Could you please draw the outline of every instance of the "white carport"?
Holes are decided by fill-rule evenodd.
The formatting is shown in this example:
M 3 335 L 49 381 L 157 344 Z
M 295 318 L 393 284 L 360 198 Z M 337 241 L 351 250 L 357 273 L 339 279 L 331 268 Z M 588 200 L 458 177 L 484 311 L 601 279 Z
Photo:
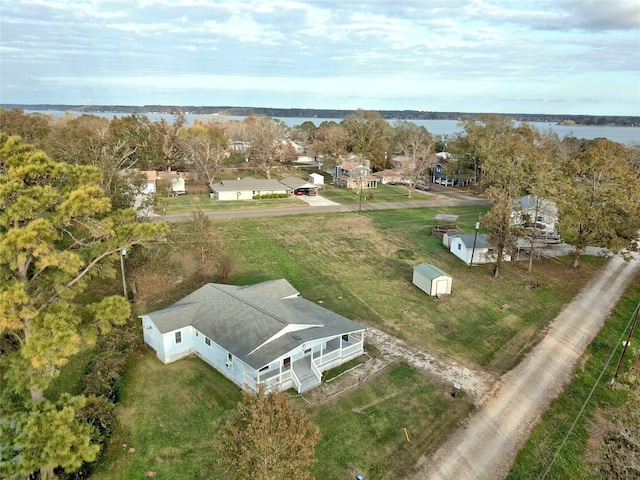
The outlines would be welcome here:
M 413 284 L 432 297 L 443 294 L 451 294 L 452 288 L 452 276 L 448 274 L 431 264 L 423 263 L 422 264 L 416 265 L 413 270 Z

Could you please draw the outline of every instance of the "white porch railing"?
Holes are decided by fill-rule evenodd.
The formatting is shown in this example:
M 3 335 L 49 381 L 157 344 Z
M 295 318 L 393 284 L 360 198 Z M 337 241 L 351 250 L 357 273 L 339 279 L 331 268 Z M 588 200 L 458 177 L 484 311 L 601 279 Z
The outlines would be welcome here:
M 319 369 L 316 365 L 313 359 L 312 357 L 310 363 L 312 372 L 313 372 L 319 382 L 322 378 L 322 374 Z
M 342 350 L 342 355 L 340 356 L 348 356 L 362 349 L 362 345 L 359 343 L 347 347 L 343 347 Z
M 291 368 L 290 373 L 291 371 L 291 377 L 298 393 L 300 393 L 301 387 L 301 383 L 294 371 Z

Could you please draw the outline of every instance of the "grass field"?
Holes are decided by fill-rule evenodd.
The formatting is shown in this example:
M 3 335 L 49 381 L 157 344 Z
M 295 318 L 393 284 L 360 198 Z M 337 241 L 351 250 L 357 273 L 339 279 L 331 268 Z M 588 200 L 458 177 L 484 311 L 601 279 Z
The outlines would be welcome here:
M 264 219 L 246 219 L 215 222 L 221 236 L 238 257 L 238 266 L 230 283 L 248 284 L 275 278 L 286 278 L 309 300 L 323 302 L 324 306 L 358 322 L 380 328 L 418 347 L 452 357 L 470 366 L 482 365 L 493 371 L 503 372 L 511 368 L 536 341 L 543 328 L 579 290 L 604 261 L 600 258 L 584 258 L 580 269 L 571 269 L 569 258 L 534 261 L 533 273 L 526 273 L 526 261 L 505 264 L 501 278 L 493 278 L 491 264 L 470 268 L 450 253 L 429 231 L 436 213 L 455 213 L 460 215 L 460 227 L 469 232 L 484 207 L 462 207 L 457 208 L 425 208 L 378 211 L 362 213 L 290 216 Z M 139 275 L 138 312 L 148 311 L 174 302 L 197 286 L 197 279 L 188 273 L 188 257 L 177 250 L 155 268 Z M 453 276 L 453 295 L 441 300 L 426 295 L 412 284 L 412 266 L 422 262 L 432 263 Z M 188 224 L 173 225 L 176 244 L 190 237 Z M 533 284 L 539 288 L 527 288 Z
M 216 420 L 239 401 L 240 393 L 236 386 L 199 359 L 189 358 L 164 366 L 147 351 L 142 351 L 128 374 L 123 396 L 119 409 L 120 426 L 111 439 L 107 453 L 100 461 L 92 478 L 103 479 L 143 478 L 146 471 L 155 471 L 158 478 L 185 479 L 225 479 L 224 474 L 216 463 L 216 452 L 212 445 L 218 428 Z M 313 471 L 317 479 L 354 478 L 356 473 L 363 473 L 367 479 L 398 478 L 414 466 L 420 455 L 437 447 L 445 434 L 456 426 L 472 409 L 465 399 L 450 397 L 448 386 L 431 383 L 427 377 L 406 364 L 398 363 L 390 366 L 376 377 L 357 389 L 318 406 L 310 406 L 295 396 L 292 400 L 297 407 L 306 410 L 320 430 L 322 436 L 316 451 L 318 461 Z M 410 441 L 405 438 L 405 427 Z M 136 452 L 129 453 L 131 446 Z
M 526 262 L 507 263 L 500 278 L 494 279 L 490 264 L 469 268 L 430 235 L 433 217 L 438 213 L 456 213 L 463 231 L 471 231 L 483 207 L 390 210 L 341 214 L 310 215 L 214 221 L 215 229 L 239 262 L 229 282 L 240 285 L 285 277 L 307 298 L 356 321 L 385 330 L 415 346 L 451 358 L 472 367 L 482 367 L 497 374 L 509 370 L 536 343 L 546 325 L 604 263 L 602 258 L 585 258 L 580 269 L 571 269 L 571 259 L 535 260 L 533 273 L 526 273 Z M 94 478 L 140 478 L 148 469 L 158 472 L 159 478 L 221 478 L 209 440 L 215 433 L 215 420 L 239 400 L 239 389 L 198 359 L 186 359 L 171 365 L 162 365 L 147 352 L 139 356 L 128 374 L 119 417 L 121 423 Z M 403 478 L 397 474 L 410 470 L 421 453 L 431 452 L 472 409 L 468 401 L 450 398 L 449 386 L 440 385 L 407 365 L 396 364 L 371 381 L 330 403 L 311 407 L 295 402 L 310 413 L 323 435 L 317 451 L 319 461 L 314 471 L 318 478 L 347 478 L 361 472 L 368 479 Z M 201 285 L 196 262 L 188 249 L 191 223 L 173 224 L 170 243 L 162 247 L 149 262 L 132 269 L 130 273 L 137 286 L 136 314 L 167 306 Z M 453 275 L 453 295 L 441 300 L 427 296 L 411 283 L 413 266 L 421 262 L 430 262 Z M 404 427 L 411 441 L 407 443 Z

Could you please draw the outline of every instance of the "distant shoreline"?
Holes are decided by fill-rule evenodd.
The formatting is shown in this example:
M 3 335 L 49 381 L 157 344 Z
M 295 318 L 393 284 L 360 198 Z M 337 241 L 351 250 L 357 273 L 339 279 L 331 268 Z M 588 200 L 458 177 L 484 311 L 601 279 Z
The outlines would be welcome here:
M 70 111 L 84 113 L 90 113 L 171 114 L 178 111 L 186 114 L 201 115 L 248 116 L 252 114 L 283 118 L 328 118 L 343 119 L 356 110 L 287 108 L 212 106 L 177 106 L 155 105 L 133 106 L 111 105 L 76 105 L 54 104 L 0 104 L 0 108 L 45 111 Z M 640 127 L 640 116 L 621 116 L 554 114 L 519 114 L 497 113 L 498 115 L 522 122 L 540 122 L 575 125 Z M 459 120 L 463 117 L 468 116 L 474 118 L 484 114 L 475 112 L 437 112 L 410 110 L 376 110 L 385 120 Z

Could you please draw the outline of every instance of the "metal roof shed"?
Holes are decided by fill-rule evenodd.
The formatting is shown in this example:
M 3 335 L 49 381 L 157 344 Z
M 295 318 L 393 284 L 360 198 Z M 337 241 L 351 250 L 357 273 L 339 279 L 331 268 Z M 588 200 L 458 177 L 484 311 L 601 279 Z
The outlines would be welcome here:
M 443 294 L 451 294 L 452 288 L 452 276 L 432 265 L 423 262 L 422 264 L 416 265 L 413 270 L 413 284 L 432 297 Z

